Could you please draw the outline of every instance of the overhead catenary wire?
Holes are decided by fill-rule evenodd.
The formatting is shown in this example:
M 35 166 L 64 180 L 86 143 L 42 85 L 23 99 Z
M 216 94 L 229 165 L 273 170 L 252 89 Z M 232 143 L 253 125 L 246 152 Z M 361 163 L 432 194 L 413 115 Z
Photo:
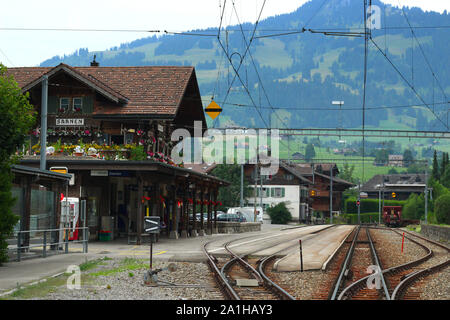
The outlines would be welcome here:
M 135 32 L 158 33 L 175 34 L 179 35 L 200 36 L 200 37 L 207 36 L 215 36 L 214 34 L 208 35 L 209 29 L 201 33 L 190 32 L 164 31 L 159 30 L 131 29 L 89 29 L 53 28 L 0 28 L 0 30 L 21 31 L 25 30 L 30 31 L 38 31 L 42 30 L 51 31 L 63 31 L 86 32 Z M 409 23 L 409 27 L 384 26 L 384 28 L 379 28 L 384 30 L 403 29 L 429 29 L 446 28 L 450 28 L 450 26 L 413 26 Z M 322 31 L 328 35 L 336 35 L 332 33 L 341 30 L 351 31 L 354 30 L 361 30 L 361 28 L 321 28 L 312 30 L 313 32 Z M 306 30 L 293 31 L 296 29 L 281 29 L 258 29 L 259 33 L 267 31 L 267 32 L 276 31 L 285 31 L 297 33 L 302 33 Z M 314 18 L 325 4 L 327 0 L 325 0 L 315 14 L 315 15 L 310 18 L 304 27 L 306 27 Z M 224 4 L 222 12 L 222 18 L 225 12 L 225 6 L 226 0 L 224 0 Z M 232 30 L 231 28 L 227 30 L 230 32 L 239 32 L 239 30 Z M 427 107 L 431 104 L 423 103 L 422 105 Z M 282 109 L 271 106 L 270 109 Z M 443 91 L 440 83 L 437 84 L 441 87 L 441 91 Z M 433 111 L 434 115 L 439 119 L 439 118 Z M 436 76 L 433 71 L 433 77 L 436 77 Z M 429 64 L 429 60 L 425 57 L 425 58 Z M 438 82 L 437 77 L 434 81 Z M 266 108 L 261 106 L 260 102 L 259 107 Z M 379 107 L 382 108 L 390 108 L 388 107 Z M 312 31 L 309 28 L 307 31 Z M 254 39 L 259 38 L 255 36 Z M 386 48 L 385 50 L 385 57 L 386 55 Z M 365 109 L 369 110 L 370 108 Z M 419 44 L 419 48 L 421 47 Z
M 375 46 L 378 50 L 385 58 L 393 68 L 400 76 L 404 81 L 411 89 L 419 99 L 435 117 L 438 121 L 442 123 L 447 129 L 449 129 L 448 125 L 441 120 L 436 114 L 433 109 L 430 108 L 429 103 L 426 102 L 418 92 L 410 83 L 398 68 L 393 62 L 383 51 L 379 46 L 374 40 L 371 36 L 370 40 Z
M 425 52 L 421 43 L 417 37 L 415 32 L 403 7 L 401 9 L 404 17 L 409 27 L 411 32 L 412 44 L 412 65 L 414 62 L 414 40 L 416 41 L 423 57 L 433 77 L 433 104 L 434 102 L 434 89 L 435 83 L 436 81 L 442 93 L 446 100 L 448 100 L 448 98 L 444 89 L 436 75 L 430 62 Z M 412 68 L 412 84 L 414 87 L 414 80 L 413 65 Z M 435 112 L 434 107 L 434 103 L 433 106 L 433 112 Z M 399 3 L 399 8 L 400 6 L 400 1 Z M 448 129 L 448 125 L 447 123 L 447 127 Z
M 204 33 L 196 33 L 184 30 L 172 30 L 161 28 L 163 29 L 117 29 L 83 28 L 48 28 L 26 27 L 0 27 L 0 31 L 38 31 L 73 32 L 122 32 L 145 33 L 166 33 L 199 36 L 206 36 Z M 302 33 L 305 31 L 301 29 L 258 29 L 259 32 L 274 32 L 297 33 Z M 314 30 L 331 32 L 336 31 L 359 31 L 364 30 L 361 28 L 314 28 Z M 450 26 L 442 25 L 444 26 L 411 26 L 412 29 L 450 29 Z M 379 28 L 379 30 L 395 30 L 410 29 L 410 27 L 394 26 L 385 27 Z M 233 29 L 233 27 L 229 27 L 226 29 L 230 32 L 240 32 L 240 29 Z M 206 35 L 208 36 L 217 36 L 217 32 L 218 31 L 213 29 L 211 30 L 203 30 L 203 32 L 212 32 L 216 33 L 215 35 Z M 244 29 L 244 31 L 252 31 L 248 29 Z M 309 28 L 304 30 L 310 30 Z
M 0 52 L 5 58 L 11 66 L 15 67 L 15 65 L 9 58 L 1 48 L 0 47 Z

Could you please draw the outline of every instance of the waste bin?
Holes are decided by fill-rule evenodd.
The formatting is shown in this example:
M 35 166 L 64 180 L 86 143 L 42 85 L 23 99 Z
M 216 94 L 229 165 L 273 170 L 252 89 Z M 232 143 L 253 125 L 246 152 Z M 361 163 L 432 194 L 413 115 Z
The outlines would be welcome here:
M 113 240 L 115 236 L 114 233 L 115 224 L 114 223 L 114 217 L 110 216 L 102 216 L 101 219 L 101 230 L 108 231 L 112 232 L 111 233 L 111 239 L 109 240 Z
M 99 232 L 99 240 L 102 241 L 111 241 L 112 239 L 112 232 L 110 231 L 103 230 Z

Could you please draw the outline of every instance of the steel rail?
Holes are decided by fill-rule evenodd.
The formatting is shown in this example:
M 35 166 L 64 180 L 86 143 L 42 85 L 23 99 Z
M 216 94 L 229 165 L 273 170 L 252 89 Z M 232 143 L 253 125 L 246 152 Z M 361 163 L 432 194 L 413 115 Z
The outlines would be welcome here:
M 434 273 L 450 265 L 450 259 L 439 264 L 413 273 L 409 275 L 404 279 L 400 282 L 394 290 L 392 296 L 392 300 L 400 300 L 410 285 L 418 280 L 423 277 L 425 277 Z
M 260 277 L 259 285 L 262 285 L 283 299 L 292 300 L 296 299 L 290 294 L 267 277 L 264 272 L 260 273 L 245 261 L 241 258 L 251 255 L 247 254 L 240 257 L 233 252 L 228 247 L 232 242 L 255 237 L 253 236 L 243 238 L 235 239 L 228 242 L 224 246 L 229 253 L 234 257 L 229 261 L 219 270 L 216 264 L 217 259 L 206 250 L 206 246 L 213 241 L 205 244 L 203 248 L 204 252 L 208 259 L 208 263 L 216 276 L 216 280 L 221 288 L 224 294 L 231 299 L 236 300 L 241 300 L 239 296 L 232 286 L 224 272 L 234 263 L 243 261 L 246 266 L 248 271 Z M 273 255 L 260 260 L 259 266 L 261 265 L 261 261 L 264 260 L 263 266 L 268 260 L 275 258 L 277 254 L 281 252 L 297 246 L 297 244 L 282 249 Z M 331 226 L 320 230 L 312 232 L 311 234 L 316 234 L 335 226 Z
M 443 262 L 428 268 L 414 272 L 406 276 L 396 287 L 393 292 L 392 296 L 392 300 L 400 300 L 410 285 L 420 279 L 420 278 L 428 276 L 450 265 L 450 259 Z M 444 249 L 448 252 L 450 251 L 450 248 L 444 245 L 417 235 L 407 231 L 404 231 L 407 233 L 418 238 L 431 243 Z M 414 240 L 410 238 L 408 239 L 420 245 L 425 246 Z
M 343 264 L 342 263 L 341 268 L 339 274 L 339 275 L 334 285 L 334 288 L 331 295 L 330 300 L 336 300 L 338 292 L 342 284 L 345 274 L 350 263 L 353 255 L 355 246 L 361 227 L 360 225 L 359 225 L 355 232 L 350 248 L 348 249 L 346 257 Z
M 231 241 L 230 241 L 225 244 L 224 247 L 231 255 L 233 258 L 233 260 L 235 260 L 251 273 L 252 273 L 260 285 L 264 282 L 261 276 L 256 269 L 252 266 L 246 261 L 236 254 L 228 247 L 230 243 L 242 239 L 236 239 Z M 247 256 L 248 255 L 244 255 L 243 257 Z
M 416 260 L 397 266 L 386 269 L 382 271 L 383 279 L 385 275 L 392 275 L 397 273 L 411 268 L 415 266 L 420 264 L 429 259 L 433 256 L 433 251 L 429 248 L 422 244 L 408 237 L 409 240 L 415 243 L 423 248 L 427 253 L 426 255 Z M 348 296 L 359 290 L 363 287 L 365 282 L 371 275 L 362 278 L 357 281 L 345 289 L 342 293 L 346 290 L 346 296 Z M 376 229 L 382 229 L 392 231 L 402 236 L 398 231 L 391 229 L 387 228 L 383 228 L 377 227 Z M 341 294 L 339 299 L 342 299 L 345 295 Z M 393 298 L 391 295 L 390 299 L 392 300 Z
M 251 235 L 250 237 L 240 238 L 232 240 L 228 242 L 223 247 L 230 253 L 233 258 L 224 265 L 221 270 L 223 276 L 226 278 L 225 272 L 233 263 L 238 262 L 246 269 L 253 274 L 256 279 L 261 286 L 264 282 L 264 279 L 258 271 L 246 261 L 243 258 L 250 255 L 250 254 L 243 255 L 242 257 L 235 254 L 229 247 L 232 242 L 239 241 L 245 239 L 253 237 Z M 325 228 L 315 231 L 314 231 L 309 234 L 316 234 L 336 226 L 332 225 Z M 290 246 L 292 247 L 285 248 L 278 252 L 280 252 L 289 249 L 295 246 Z
M 204 243 L 203 250 L 208 259 L 208 263 L 210 267 L 213 271 L 216 280 L 219 286 L 222 290 L 226 296 L 232 300 L 240 300 L 240 298 L 235 291 L 231 286 L 226 278 L 223 277 L 223 275 L 217 266 L 215 260 L 213 256 L 209 254 L 206 248 L 209 243 L 212 243 L 210 242 L 209 242 L 205 244 Z
M 382 271 L 382 267 L 377 253 L 373 244 L 373 242 L 368 228 L 366 226 L 366 233 L 369 241 L 369 245 L 371 250 L 372 258 L 375 264 L 378 268 L 377 272 L 380 276 L 383 290 L 385 296 L 387 300 L 391 300 L 385 279 Z M 350 297 L 363 288 L 368 279 L 372 276 L 372 274 L 358 280 L 354 282 L 344 289 L 338 297 L 337 300 L 343 300 Z
M 284 300 L 296 300 L 296 298 L 289 294 L 286 290 L 282 288 L 273 281 L 265 274 L 264 270 L 265 264 L 272 260 L 277 258 L 276 254 L 274 254 L 274 255 L 266 257 L 260 261 L 258 268 L 259 272 L 262 277 L 264 282 L 264 286 L 279 296 Z

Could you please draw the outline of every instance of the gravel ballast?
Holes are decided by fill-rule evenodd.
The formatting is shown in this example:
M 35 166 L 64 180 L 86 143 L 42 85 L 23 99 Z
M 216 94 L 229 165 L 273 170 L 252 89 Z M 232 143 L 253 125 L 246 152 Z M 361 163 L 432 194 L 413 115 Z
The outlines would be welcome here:
M 153 261 L 153 270 L 164 269 L 157 274 L 158 286 L 144 285 L 144 279 L 149 268 L 149 261 L 126 258 L 105 258 L 95 262 L 81 274 L 81 289 L 69 290 L 65 284 L 65 279 L 68 275 L 61 276 L 64 281 L 60 281 L 59 285 L 45 290 L 40 294 L 31 297 L 18 294 L 6 298 L 15 299 L 54 300 L 223 300 L 222 294 L 216 287 L 211 271 L 206 263 Z M 301 272 L 272 272 L 271 277 L 298 300 L 326 299 L 330 285 L 334 282 L 335 276 L 331 271 L 337 266 L 337 258 L 331 260 L 326 271 L 316 270 Z M 406 263 L 422 257 L 427 253 L 422 248 L 413 242 L 406 239 L 401 254 L 401 245 L 402 237 L 390 230 L 370 229 L 371 236 L 375 242 L 375 246 L 382 261 L 384 269 Z M 421 285 L 421 292 L 420 299 L 427 300 L 450 300 L 450 268 L 448 267 L 439 273 L 427 277 Z M 448 259 L 448 254 L 425 241 L 419 241 L 431 248 L 437 255 L 419 267 L 426 267 Z M 176 267 L 176 271 L 170 272 L 167 268 L 172 262 Z

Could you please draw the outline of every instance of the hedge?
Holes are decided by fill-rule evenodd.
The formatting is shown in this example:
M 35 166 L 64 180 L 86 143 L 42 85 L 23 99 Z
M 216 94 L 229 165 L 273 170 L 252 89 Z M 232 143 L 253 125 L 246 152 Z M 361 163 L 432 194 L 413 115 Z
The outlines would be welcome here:
M 378 222 L 379 217 L 379 213 L 377 211 L 376 213 L 372 212 L 370 213 L 361 213 L 360 216 L 361 223 Z M 346 220 L 346 223 L 351 224 L 358 224 L 358 215 L 357 213 L 355 214 L 342 214 L 341 217 Z M 382 221 L 382 216 L 381 219 Z
M 361 199 L 360 209 L 360 213 L 371 213 L 379 211 L 379 199 Z M 348 214 L 357 213 L 358 211 L 356 204 L 356 197 L 351 197 L 346 199 L 344 205 L 344 212 Z M 384 206 L 401 206 L 403 207 L 406 203 L 406 201 L 392 200 L 384 200 Z

